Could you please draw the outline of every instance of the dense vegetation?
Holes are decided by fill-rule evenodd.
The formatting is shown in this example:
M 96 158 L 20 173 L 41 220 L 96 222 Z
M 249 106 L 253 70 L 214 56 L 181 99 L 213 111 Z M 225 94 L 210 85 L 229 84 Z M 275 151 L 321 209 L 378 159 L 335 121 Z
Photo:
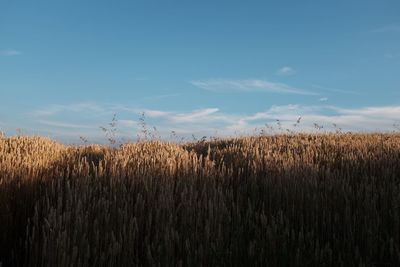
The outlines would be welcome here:
M 100 146 L 67 147 L 47 139 L 36 137 L 20 137 L 0 138 L 0 262 L 5 266 L 239 266 L 247 265 L 264 266 L 400 266 L 400 134 L 301 134 L 242 138 L 191 143 L 181 145 L 149 141 L 123 145 L 117 149 Z

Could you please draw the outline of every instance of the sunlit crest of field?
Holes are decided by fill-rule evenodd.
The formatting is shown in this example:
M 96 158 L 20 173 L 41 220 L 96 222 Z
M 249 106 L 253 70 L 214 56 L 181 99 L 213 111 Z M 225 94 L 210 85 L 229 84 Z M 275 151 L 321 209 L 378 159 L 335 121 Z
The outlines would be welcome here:
M 257 137 L 245 137 L 178 144 L 156 141 L 143 141 L 114 148 L 98 145 L 66 146 L 45 138 L 37 137 L 0 137 L 0 262 L 5 266 L 239 266 L 250 265 L 273 266 L 398 266 L 400 262 L 400 134 L 350 134 L 285 134 Z

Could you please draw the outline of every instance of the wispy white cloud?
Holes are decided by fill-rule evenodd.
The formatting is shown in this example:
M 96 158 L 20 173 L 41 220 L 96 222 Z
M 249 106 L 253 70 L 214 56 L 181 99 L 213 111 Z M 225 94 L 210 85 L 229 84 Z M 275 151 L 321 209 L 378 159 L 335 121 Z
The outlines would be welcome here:
M 389 120 L 400 120 L 400 106 L 385 106 L 383 107 L 365 107 L 357 109 L 352 109 L 340 108 L 336 107 L 332 109 L 337 111 L 339 114 L 343 114 L 352 115 L 362 116 L 379 119 L 379 118 Z
M 287 66 L 283 66 L 285 67 L 280 68 L 277 72 L 278 75 L 283 76 L 288 76 L 296 74 L 297 71 L 291 67 Z
M 329 127 L 334 123 L 348 130 L 381 131 L 393 130 L 393 124 L 400 119 L 400 106 L 367 107 L 349 109 L 332 106 L 309 106 L 290 105 L 284 106 L 274 107 L 258 116 L 258 119 L 263 118 L 264 120 L 279 118 L 283 123 L 288 122 L 288 127 L 296 120 L 297 116 L 302 116 L 302 122 L 305 126 L 309 126 L 315 123 Z
M 265 124 L 272 125 L 275 132 L 288 130 L 301 131 L 315 131 L 314 123 L 323 126 L 325 130 L 334 130 L 333 124 L 346 130 L 357 131 L 387 131 L 394 130 L 393 125 L 400 122 L 400 106 L 391 106 L 348 108 L 328 105 L 295 105 L 279 105 L 273 106 L 263 111 L 247 114 L 242 114 L 234 112 L 226 112 L 214 107 L 184 111 L 142 109 L 121 105 L 103 106 L 102 110 L 103 114 L 117 113 L 117 120 L 118 135 L 125 138 L 135 139 L 142 126 L 139 121 L 140 113 L 144 111 L 147 128 L 151 129 L 153 125 L 157 127 L 158 132 L 163 138 L 168 138 L 173 131 L 182 136 L 190 137 L 193 133 L 197 136 L 210 135 L 228 136 L 239 134 L 254 134 L 256 129 L 266 129 Z M 102 125 L 107 126 L 110 118 L 106 116 L 100 120 L 81 120 L 77 111 L 84 107 L 88 108 L 90 113 L 97 114 L 97 105 L 81 105 L 77 104 L 62 113 L 57 113 L 53 115 L 46 114 L 41 117 L 32 117 L 40 127 L 39 133 L 52 133 L 55 137 L 60 136 L 66 139 L 83 135 L 94 141 L 104 141 L 104 135 L 98 127 Z M 301 116 L 301 123 L 296 123 Z M 133 117 L 138 119 L 129 119 Z
M 107 111 L 109 111 L 110 107 L 110 106 L 95 104 L 97 103 L 87 102 L 81 102 L 83 103 L 64 104 L 66 105 L 55 104 L 40 108 L 33 111 L 29 114 L 35 117 L 45 117 L 54 116 L 61 113 L 69 112 L 80 113 L 84 112 L 95 113 L 93 112 L 101 113 Z
M 400 24 L 391 24 L 393 25 L 388 25 L 380 27 L 381 28 L 377 28 L 373 30 L 372 31 L 372 32 L 377 33 L 383 33 L 396 32 L 400 33 Z
M 235 119 L 229 116 L 225 116 L 223 113 L 219 112 L 219 108 L 207 108 L 203 109 L 194 110 L 189 112 L 176 112 L 153 110 L 145 110 L 144 112 L 146 117 L 154 118 L 163 119 L 171 123 L 182 124 L 194 123 L 195 124 L 218 122 L 230 122 Z
M 159 94 L 161 95 L 156 95 L 145 97 L 144 96 L 143 100 L 159 100 L 167 98 L 176 97 L 181 95 L 179 94 Z
M 146 109 L 142 111 L 145 115 L 146 116 L 153 118 L 166 118 L 173 114 L 172 112 L 162 111 L 156 110 Z M 139 109 L 135 112 L 139 113 L 140 111 Z
M 62 121 L 43 120 L 42 120 L 38 120 L 39 123 L 42 124 L 55 127 L 67 128 L 86 129 L 92 129 L 97 128 L 97 127 L 85 125 L 83 124 L 78 124 L 70 123 Z
M 316 93 L 293 87 L 283 83 L 271 82 L 266 80 L 254 79 L 241 80 L 223 79 L 211 79 L 209 80 L 201 80 L 191 81 L 190 83 L 195 86 L 204 90 L 216 92 L 228 92 L 232 91 L 253 92 L 265 92 L 276 93 L 289 94 L 312 95 L 316 95 Z
M 171 120 L 177 122 L 177 123 L 196 122 L 206 120 L 206 121 L 215 120 L 215 114 L 220 110 L 217 108 L 205 108 L 207 109 L 195 110 L 189 113 L 178 113 L 171 117 Z
M 246 133 L 251 133 L 256 128 L 262 128 L 267 123 L 274 124 L 279 119 L 282 129 L 298 130 L 299 126 L 294 126 L 300 115 L 302 117 L 300 130 L 304 131 L 313 130 L 314 123 L 325 126 L 325 129 L 332 129 L 333 123 L 347 130 L 358 131 L 356 130 L 377 131 L 382 131 L 393 130 L 392 125 L 400 120 L 400 106 L 376 107 L 368 107 L 348 109 L 332 106 L 313 106 L 291 105 L 285 105 L 283 106 L 273 106 L 264 112 L 260 112 L 248 115 L 243 115 L 231 113 L 225 113 L 215 109 L 208 109 L 193 111 L 185 113 L 167 112 L 158 111 L 152 114 L 157 114 L 163 129 L 176 129 L 180 127 L 185 130 L 181 133 L 188 133 L 209 134 L 217 130 L 223 135 L 231 135 L 239 132 Z
M 137 128 L 138 126 L 138 122 L 133 120 L 120 119 L 120 121 L 119 119 L 117 123 L 118 125 L 118 126 L 126 128 Z
M 22 54 L 20 51 L 14 50 L 0 50 L 0 55 L 3 56 L 16 56 Z
M 290 105 L 281 105 L 277 106 L 275 105 L 265 111 L 259 112 L 242 118 L 246 121 L 273 121 L 277 120 L 286 121 L 292 121 L 296 120 L 299 115 L 311 114 L 319 112 L 320 108 L 319 106 L 305 106 L 289 104 Z
M 251 126 L 248 121 L 247 121 L 244 119 L 239 119 L 239 120 L 231 124 L 226 126 L 224 130 L 224 133 L 228 134 L 226 135 L 232 134 L 236 134 L 241 132 L 245 132 L 251 130 L 252 127 Z M 254 127 L 253 128 L 254 130 Z
M 357 91 L 351 90 L 345 90 L 333 88 L 328 87 L 315 84 L 313 84 L 310 86 L 316 89 L 321 90 L 325 92 L 327 92 L 338 93 L 343 94 L 360 95 L 361 93 Z

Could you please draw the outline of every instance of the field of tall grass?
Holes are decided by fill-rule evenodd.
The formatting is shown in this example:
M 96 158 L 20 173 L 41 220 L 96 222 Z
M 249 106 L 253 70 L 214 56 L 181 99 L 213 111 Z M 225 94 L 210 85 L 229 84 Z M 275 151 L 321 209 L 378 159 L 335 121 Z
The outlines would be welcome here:
M 343 134 L 288 134 L 175 144 L 156 141 L 144 141 L 113 148 L 98 145 L 78 146 L 66 146 L 45 138 L 37 137 L 0 137 L 0 265 L 5 266 L 400 266 L 400 134 Z

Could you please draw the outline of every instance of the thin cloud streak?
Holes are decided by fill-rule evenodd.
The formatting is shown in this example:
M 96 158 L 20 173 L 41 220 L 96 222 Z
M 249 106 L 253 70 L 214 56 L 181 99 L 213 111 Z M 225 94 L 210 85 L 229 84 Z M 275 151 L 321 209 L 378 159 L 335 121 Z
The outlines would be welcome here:
M 57 115 L 61 113 L 69 112 L 74 113 L 80 113 L 84 112 L 95 113 L 100 113 L 109 112 L 110 108 L 109 106 L 103 105 L 99 105 L 95 103 L 87 102 L 83 102 L 81 103 L 70 104 L 64 105 L 54 104 L 46 107 L 35 110 L 30 113 L 31 116 L 36 117 L 48 117 Z
M 116 105 L 104 106 L 102 111 L 106 113 L 117 112 L 117 124 L 118 132 L 122 137 L 134 139 L 141 128 L 139 119 L 126 119 L 132 116 L 139 118 L 144 111 L 146 124 L 151 129 L 154 124 L 162 138 L 169 138 L 172 131 L 189 138 L 193 133 L 197 136 L 216 136 L 216 131 L 220 137 L 241 134 L 257 134 L 256 129 L 266 129 L 265 124 L 272 125 L 275 133 L 287 130 L 299 132 L 315 132 L 314 123 L 323 126 L 325 131 L 335 131 L 334 124 L 346 131 L 389 131 L 394 130 L 393 125 L 400 123 L 400 106 L 391 106 L 348 108 L 329 105 L 275 105 L 264 111 L 248 114 L 243 114 L 224 112 L 217 108 L 213 107 L 183 112 L 146 109 L 140 109 L 122 105 Z M 95 106 L 76 104 L 65 113 L 33 118 L 41 126 L 36 132 L 53 133 L 65 139 L 71 137 L 74 132 L 92 139 L 102 137 L 99 125 L 108 125 L 103 121 L 91 121 L 87 124 L 81 123 L 74 123 L 70 118 L 77 117 L 82 113 L 76 111 L 78 106 L 80 110 L 85 107 L 93 114 L 97 114 L 97 103 Z M 301 116 L 301 124 L 295 123 Z M 68 120 L 59 117 L 66 116 Z M 276 123 L 279 119 L 279 127 Z M 97 139 L 100 143 L 103 139 Z
M 291 67 L 287 66 L 285 66 L 283 67 L 277 71 L 277 75 L 284 76 L 288 76 L 296 74 L 297 71 Z
M 121 119 L 117 121 L 117 125 L 124 128 L 137 128 L 138 126 L 138 122 L 133 120 L 131 120 Z
M 56 127 L 67 128 L 86 129 L 92 129 L 97 128 L 99 127 L 85 125 L 81 124 L 75 124 L 62 121 L 57 121 L 43 120 L 39 120 L 38 122 L 45 125 Z
M 199 80 L 191 81 L 190 83 L 195 86 L 201 89 L 214 92 L 230 92 L 234 91 L 243 92 L 264 92 L 286 94 L 313 95 L 317 95 L 317 93 L 311 92 L 290 86 L 286 84 L 282 83 L 272 82 L 266 80 L 254 79 L 239 80 L 223 79 L 212 79 L 208 80 Z
M 22 53 L 22 52 L 15 50 L 1 50 L 0 53 L 1 56 L 14 56 L 21 55 Z
M 184 113 L 180 112 L 171 112 L 156 110 L 144 110 L 145 116 L 152 118 L 163 119 L 169 122 L 178 124 L 189 123 L 197 123 L 195 124 L 204 123 L 208 123 L 217 121 L 218 122 L 230 122 L 235 120 L 227 116 L 220 112 L 218 108 L 205 108 L 207 109 L 192 110 L 194 111 Z
M 386 106 L 384 107 L 366 107 L 358 109 L 356 109 L 332 108 L 334 109 L 340 114 L 344 114 L 355 115 L 373 117 L 378 118 L 382 118 L 396 120 L 400 120 L 400 106 Z
M 384 131 L 391 130 L 395 117 L 400 115 L 399 107 L 385 107 L 354 109 L 350 110 L 327 106 L 310 106 L 288 105 L 286 106 L 274 106 L 265 112 L 261 112 L 248 116 L 240 116 L 235 114 L 217 113 L 200 119 L 193 119 L 190 123 L 195 124 L 199 123 L 207 125 L 207 120 L 213 121 L 217 118 L 223 119 L 218 122 L 218 130 L 224 135 L 230 135 L 234 132 L 241 131 L 251 134 L 254 128 L 260 128 L 264 127 L 265 123 L 274 124 L 278 119 L 281 123 L 282 128 L 294 130 L 308 131 L 313 129 L 313 124 L 317 123 L 325 126 L 325 129 L 332 129 L 332 124 L 334 123 L 349 130 L 360 130 L 373 131 L 380 130 Z M 302 116 L 302 124 L 301 128 L 292 125 L 298 120 L 299 116 Z M 334 114 L 329 115 L 323 114 L 327 111 Z M 389 112 L 398 115 L 392 115 L 388 116 Z M 205 126 L 203 130 L 207 129 Z
M 214 118 L 214 114 L 218 112 L 220 110 L 217 108 L 208 108 L 206 109 L 196 110 L 192 112 L 188 113 L 182 113 L 176 114 L 172 117 L 172 121 L 174 121 L 178 123 L 192 122 L 197 120 L 212 119 Z
M 344 90 L 333 88 L 331 88 L 319 85 L 313 84 L 312 83 L 311 87 L 327 92 L 339 93 L 343 94 L 360 95 L 361 95 L 361 93 L 356 91 L 350 90 Z
M 167 98 L 176 97 L 181 95 L 179 94 L 162 94 L 158 95 L 155 95 L 147 97 L 142 98 L 142 100 L 159 100 Z
M 400 117 L 400 106 L 366 107 L 355 109 L 349 109 L 326 105 L 318 106 L 285 105 L 283 106 L 273 106 L 266 111 L 253 114 L 248 116 L 222 112 L 215 108 L 211 108 L 182 113 L 154 110 L 147 110 L 148 117 L 157 118 L 163 129 L 167 128 L 172 129 L 185 125 L 186 132 L 195 131 L 208 132 L 209 134 L 216 129 L 224 135 L 230 135 L 237 131 L 247 131 L 249 134 L 255 128 L 263 127 L 267 123 L 275 123 L 278 119 L 286 129 L 300 129 L 293 126 L 299 116 L 302 116 L 302 125 L 301 129 L 305 131 L 312 130 L 314 122 L 323 125 L 327 129 L 332 128 L 333 123 L 349 130 L 355 131 L 359 130 L 366 131 L 385 131 L 392 130 L 392 125 L 398 121 Z
M 349 109 L 332 106 L 310 106 L 289 105 L 285 106 L 275 106 L 264 112 L 258 113 L 247 118 L 246 121 L 272 121 L 278 119 L 281 121 L 282 125 L 289 128 L 293 128 L 292 125 L 298 116 L 302 116 L 302 124 L 308 127 L 316 123 L 323 125 L 329 129 L 332 125 L 334 123 L 347 130 L 358 131 L 384 131 L 393 130 L 393 124 L 399 120 L 400 116 L 400 106 L 368 107 Z

